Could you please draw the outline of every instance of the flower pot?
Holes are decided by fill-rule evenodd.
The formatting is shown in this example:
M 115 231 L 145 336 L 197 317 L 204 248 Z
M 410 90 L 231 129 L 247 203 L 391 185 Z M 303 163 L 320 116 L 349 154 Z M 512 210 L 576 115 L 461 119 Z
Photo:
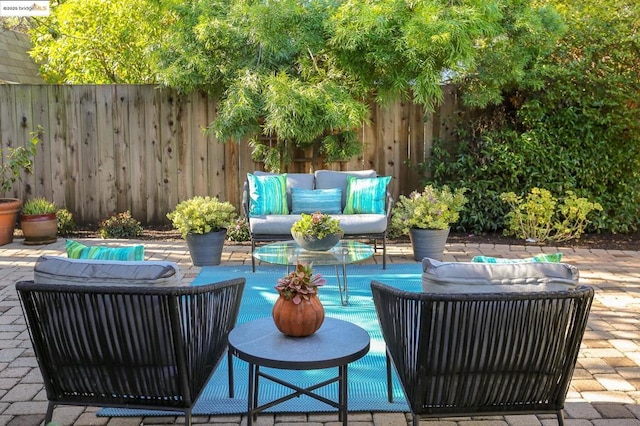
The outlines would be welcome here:
M 315 237 L 292 231 L 292 236 L 296 243 L 306 250 L 311 251 L 325 251 L 329 250 L 335 246 L 340 240 L 343 237 L 344 233 L 339 233 L 327 235 L 322 239 Z
M 275 324 L 279 331 L 288 336 L 295 337 L 302 337 L 309 336 L 316 332 L 321 326 L 324 320 L 324 307 L 316 294 L 311 294 L 308 300 L 304 299 L 298 304 L 293 303 L 293 301 L 282 296 L 278 298 L 272 309 L 272 316 Z
M 450 228 L 441 230 L 431 229 L 425 229 L 411 228 L 409 234 L 413 250 L 415 260 L 420 261 L 424 258 L 427 257 L 437 260 L 442 260 L 443 255 L 450 230 Z
M 24 236 L 23 244 L 30 245 L 36 245 L 49 244 L 57 241 L 57 230 L 58 232 L 56 212 L 51 214 L 25 215 L 26 214 L 21 215 L 21 226 Z
M 186 239 L 193 265 L 196 266 L 215 266 L 220 264 L 224 242 L 227 230 L 225 229 L 221 229 L 223 230 L 211 232 L 204 234 L 195 234 L 191 233 L 187 234 Z
M 12 198 L 2 198 L 0 201 L 0 245 L 4 245 L 12 242 L 15 228 L 17 221 L 18 213 L 21 207 L 21 200 Z

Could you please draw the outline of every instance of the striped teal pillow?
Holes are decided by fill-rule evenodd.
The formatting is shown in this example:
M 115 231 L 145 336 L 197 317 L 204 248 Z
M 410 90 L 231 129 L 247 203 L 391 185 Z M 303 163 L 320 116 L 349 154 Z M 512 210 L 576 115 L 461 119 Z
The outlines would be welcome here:
M 250 205 L 250 215 L 254 216 L 275 214 L 276 215 L 284 215 L 289 214 L 286 193 L 286 174 L 257 176 L 252 174 L 247 174 L 250 196 L 251 200 Z
M 342 191 L 340 188 L 328 189 L 319 189 L 313 190 L 297 188 L 291 188 L 292 202 L 292 214 L 298 214 L 305 213 L 310 214 L 319 211 L 328 214 L 340 214 L 342 211 L 341 201 L 342 197 Z
M 66 243 L 67 258 L 80 259 L 112 260 L 131 261 L 144 261 L 144 245 L 139 245 L 124 247 L 109 247 L 97 245 L 93 246 L 87 246 L 77 241 L 67 240 Z
M 532 256 L 532 257 L 520 259 L 501 258 L 486 256 L 476 256 L 471 259 L 471 262 L 478 263 L 498 263 L 502 264 L 509 263 L 515 263 L 546 262 L 557 263 L 561 262 L 562 256 L 562 252 L 547 254 L 541 254 Z
M 344 214 L 385 214 L 386 189 L 391 177 L 363 178 L 358 178 L 350 175 L 347 179 L 347 196 L 344 210 Z

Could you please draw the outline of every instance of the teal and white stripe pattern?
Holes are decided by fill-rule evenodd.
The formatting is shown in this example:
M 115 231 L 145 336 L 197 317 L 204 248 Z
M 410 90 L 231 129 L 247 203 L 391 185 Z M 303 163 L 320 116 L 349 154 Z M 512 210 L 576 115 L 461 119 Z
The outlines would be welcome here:
M 250 210 L 249 214 L 253 216 L 275 214 L 289 214 L 286 193 L 286 174 L 257 176 L 249 173 L 247 175 L 249 185 L 250 199 Z
M 392 176 L 372 178 L 358 178 L 350 175 L 347 179 L 347 196 L 344 210 L 344 214 L 385 214 L 385 208 L 386 188 Z
M 93 246 L 87 246 L 79 242 L 70 240 L 66 240 L 66 249 L 68 258 L 79 259 L 113 260 L 128 261 L 144 261 L 144 245 L 139 245 L 123 247 L 110 247 L 97 245 Z
M 292 214 L 298 214 L 305 213 L 309 214 L 317 212 L 328 214 L 340 214 L 342 211 L 341 199 L 342 201 L 342 191 L 340 188 L 328 189 L 318 189 L 312 190 L 297 188 L 291 188 L 292 202 Z

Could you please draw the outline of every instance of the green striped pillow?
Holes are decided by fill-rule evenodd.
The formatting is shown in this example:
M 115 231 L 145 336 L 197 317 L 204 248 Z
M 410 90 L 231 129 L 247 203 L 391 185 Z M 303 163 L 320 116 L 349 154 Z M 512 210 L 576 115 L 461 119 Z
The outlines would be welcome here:
M 362 178 L 358 178 L 354 176 L 348 176 L 347 181 L 347 196 L 344 210 L 344 214 L 385 214 L 385 209 L 386 189 L 391 177 Z
M 250 196 L 251 200 L 250 205 L 250 216 L 275 214 L 276 215 L 284 215 L 289 214 L 286 193 L 286 174 L 274 175 L 264 175 L 258 176 L 251 174 L 247 174 Z
M 545 254 L 535 255 L 531 257 L 522 259 L 499 258 L 487 256 L 476 256 L 471 259 L 471 262 L 478 263 L 517 263 L 544 262 L 557 263 L 561 262 L 562 257 L 562 253 L 558 252 L 559 253 Z
M 77 241 L 67 240 L 66 243 L 67 258 L 80 259 L 112 260 L 131 261 L 144 261 L 144 245 L 139 245 L 124 247 L 109 247 L 97 245 L 95 246 L 87 246 Z

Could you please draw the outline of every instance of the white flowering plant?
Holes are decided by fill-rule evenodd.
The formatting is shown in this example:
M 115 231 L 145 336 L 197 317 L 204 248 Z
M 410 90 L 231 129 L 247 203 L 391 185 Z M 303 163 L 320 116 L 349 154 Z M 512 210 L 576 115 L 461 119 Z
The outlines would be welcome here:
M 181 202 L 173 210 L 166 215 L 171 221 L 174 228 L 178 230 L 184 239 L 189 234 L 203 234 L 221 230 L 227 228 L 236 218 L 235 207 L 228 202 L 220 202 L 217 197 L 208 197 L 196 196 L 192 198 Z

